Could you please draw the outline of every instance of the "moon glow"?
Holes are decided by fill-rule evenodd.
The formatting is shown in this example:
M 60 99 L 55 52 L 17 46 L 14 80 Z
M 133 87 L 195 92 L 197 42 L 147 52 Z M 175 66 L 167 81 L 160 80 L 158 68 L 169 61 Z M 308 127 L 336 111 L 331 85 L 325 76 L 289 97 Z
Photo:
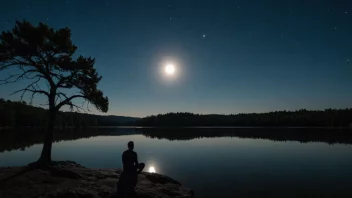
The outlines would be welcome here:
M 152 165 L 149 169 L 150 174 L 151 173 L 155 173 L 156 172 L 154 167 Z
M 174 65 L 172 64 L 166 64 L 164 69 L 166 74 L 170 76 L 174 75 L 175 71 L 176 70 Z

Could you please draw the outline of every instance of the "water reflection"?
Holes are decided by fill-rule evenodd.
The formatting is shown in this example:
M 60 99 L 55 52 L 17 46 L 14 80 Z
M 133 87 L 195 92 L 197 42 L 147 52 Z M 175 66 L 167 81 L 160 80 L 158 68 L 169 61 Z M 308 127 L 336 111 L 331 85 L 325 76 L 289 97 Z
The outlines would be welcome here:
M 126 148 L 127 141 L 135 141 L 139 161 L 146 163 L 145 172 L 155 172 L 166 175 L 195 190 L 196 196 L 204 198 L 220 197 L 224 198 L 243 197 L 352 197 L 352 191 L 350 191 L 352 170 L 351 145 L 335 144 L 339 142 L 350 144 L 352 134 L 344 130 L 320 129 L 183 129 L 129 129 L 103 128 L 105 129 L 58 131 L 55 134 L 56 141 L 65 140 L 78 139 L 73 141 L 64 141 L 56 142 L 53 146 L 53 160 L 72 160 L 91 168 L 122 168 L 121 155 Z M 41 145 L 35 145 L 23 151 L 0 152 L 0 166 L 22 165 L 34 161 L 40 155 Z M 24 137 L 27 136 L 31 143 L 40 143 L 42 137 L 34 137 L 33 134 L 22 135 L 27 130 L 9 134 L 0 130 L 0 149 L 12 149 L 11 145 L 21 146 L 29 144 Z M 329 145 L 325 143 L 311 143 L 316 141 L 332 143 L 335 145 Z
M 262 139 L 266 139 L 276 141 L 298 141 L 302 143 L 313 142 L 322 142 L 330 144 L 352 144 L 352 130 L 345 128 L 146 128 L 142 129 L 143 136 L 144 135 L 150 138 L 165 139 L 173 141 L 176 140 L 188 140 L 204 138 L 225 137 L 237 137 L 241 138 Z
M 156 173 L 154 166 L 150 166 L 148 172 L 151 173 Z
M 44 128 L 22 128 L 0 129 L 0 153 L 5 151 L 20 150 L 24 150 L 29 147 L 38 144 L 42 144 L 44 136 L 45 130 Z M 111 135 L 116 136 L 127 135 L 140 134 L 141 132 L 136 130 L 133 128 L 111 128 L 107 127 L 103 128 L 98 128 L 92 127 L 90 128 L 74 128 L 56 129 L 54 133 L 54 142 L 83 139 L 84 138 L 89 138 L 99 136 L 109 136 Z
M 41 128 L 16 128 L 14 129 L 0 129 L 0 153 L 6 151 L 10 151 L 19 149 L 24 151 L 28 147 L 38 144 L 42 144 L 44 135 L 45 129 Z M 54 141 L 57 142 L 71 140 L 75 140 L 79 139 L 92 137 L 97 135 L 100 133 L 98 129 L 94 128 L 86 129 L 69 128 L 65 129 L 57 129 L 54 134 Z
M 75 140 L 83 138 L 89 138 L 97 136 L 118 136 L 125 135 L 142 134 L 148 138 L 165 139 L 173 141 L 178 140 L 188 140 L 204 138 L 235 137 L 257 139 L 266 139 L 276 141 L 298 141 L 302 143 L 313 142 L 322 142 L 330 144 L 352 144 L 352 131 L 348 129 L 318 128 L 112 128 L 107 127 L 105 128 L 71 128 L 56 130 L 54 134 L 54 141 L 57 142 L 71 140 Z M 0 152 L 16 150 L 24 150 L 30 146 L 42 143 L 44 132 L 44 130 L 39 128 L 22 128 L 18 129 L 0 129 Z

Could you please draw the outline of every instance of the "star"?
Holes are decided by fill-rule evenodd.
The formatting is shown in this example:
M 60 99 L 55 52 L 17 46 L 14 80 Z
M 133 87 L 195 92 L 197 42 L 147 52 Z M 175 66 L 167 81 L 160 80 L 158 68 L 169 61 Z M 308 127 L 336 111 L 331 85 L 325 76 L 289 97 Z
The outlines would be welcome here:
M 172 20 L 171 16 L 169 19 Z
M 206 36 L 206 34 L 203 34 L 202 37 L 205 38 Z
M 346 14 L 348 14 L 347 10 L 345 13 Z
M 335 30 L 337 30 L 337 27 L 334 27 Z
M 240 9 L 240 6 L 238 4 L 237 9 Z
M 169 9 L 171 6 L 172 5 L 168 5 Z
M 280 39 L 282 40 L 284 37 L 283 33 L 282 35 L 281 33 Z

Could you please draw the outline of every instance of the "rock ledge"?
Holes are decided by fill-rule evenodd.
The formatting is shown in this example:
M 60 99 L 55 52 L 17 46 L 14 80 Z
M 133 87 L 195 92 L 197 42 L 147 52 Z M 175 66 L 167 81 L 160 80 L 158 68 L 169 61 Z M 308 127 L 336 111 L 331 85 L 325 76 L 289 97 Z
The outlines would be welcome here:
M 0 168 L 0 198 L 7 198 L 35 197 L 50 198 L 109 198 L 116 197 L 117 182 L 122 171 L 119 169 L 92 169 L 86 168 L 72 161 L 67 161 L 65 162 L 57 162 L 57 165 L 80 174 L 83 179 L 69 179 L 51 175 L 50 172 L 39 170 L 26 171 L 26 167 L 14 167 Z M 142 173 L 138 179 L 138 184 L 136 188 L 137 197 L 150 198 L 169 198 L 173 197 L 184 198 L 193 198 L 193 191 L 184 187 L 178 182 L 166 176 L 154 173 Z

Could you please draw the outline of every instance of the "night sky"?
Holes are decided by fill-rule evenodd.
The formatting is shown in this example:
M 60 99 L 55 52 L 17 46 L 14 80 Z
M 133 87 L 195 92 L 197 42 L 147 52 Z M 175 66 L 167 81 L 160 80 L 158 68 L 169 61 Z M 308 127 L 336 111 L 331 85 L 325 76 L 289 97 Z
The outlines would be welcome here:
M 0 31 L 8 30 L 14 26 L 16 20 L 26 19 L 35 24 L 41 21 L 55 28 L 69 27 L 72 31 L 72 40 L 78 47 L 78 54 L 96 57 L 96 69 L 104 77 L 99 86 L 110 99 L 109 115 L 142 116 L 170 112 L 217 113 L 226 114 L 282 110 L 340 108 L 352 107 L 352 63 L 348 63 L 352 58 L 352 1 L 296 0 L 210 0 L 112 0 L 108 1 L 98 0 L 23 1 L 17 0 L 4 0 L 0 6 Z M 10 92 L 22 85 L 0 86 L 0 97 L 19 101 L 20 95 L 10 96 Z M 163 65 L 171 61 L 176 67 L 176 75 L 169 79 L 160 71 Z M 9 72 L 0 72 L 1 79 L 7 76 Z M 34 104 L 39 104 L 42 98 L 37 98 Z

